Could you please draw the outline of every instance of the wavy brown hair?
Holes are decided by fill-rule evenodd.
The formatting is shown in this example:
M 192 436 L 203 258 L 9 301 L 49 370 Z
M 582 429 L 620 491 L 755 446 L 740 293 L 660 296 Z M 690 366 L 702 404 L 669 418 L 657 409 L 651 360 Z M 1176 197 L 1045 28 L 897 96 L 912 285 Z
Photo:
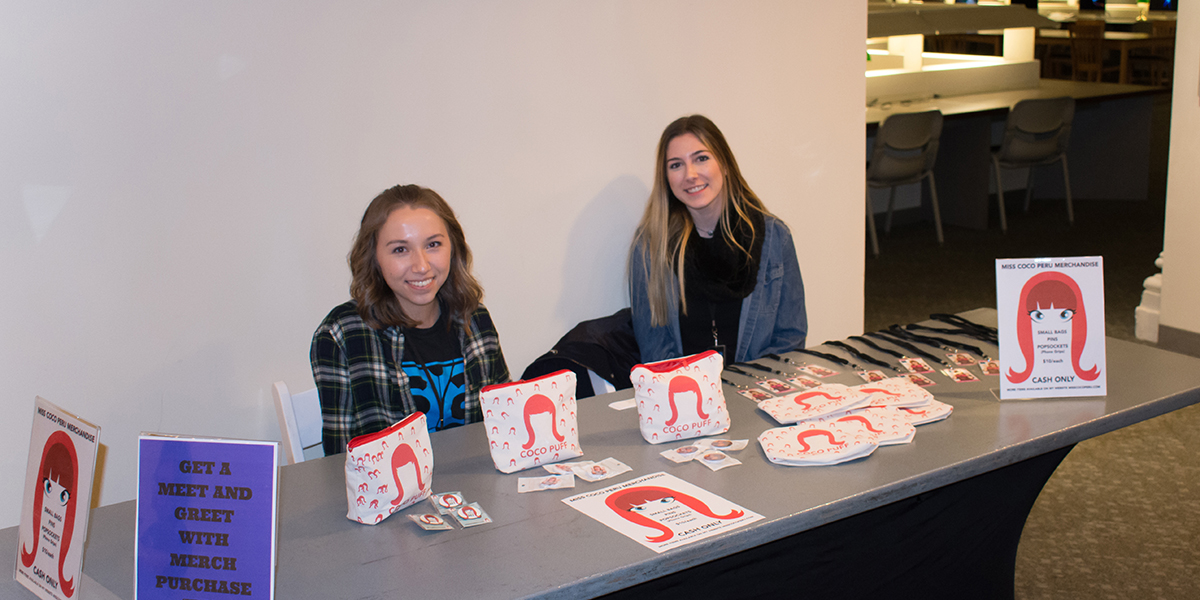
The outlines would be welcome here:
M 723 187 L 725 198 L 719 224 L 725 238 L 739 251 L 750 257 L 751 248 L 741 246 L 732 233 L 734 219 L 744 221 L 755 237 L 764 233 L 755 230 L 750 214 L 754 212 L 773 217 L 744 179 L 731 150 L 722 133 L 712 121 L 703 115 L 690 115 L 674 120 L 663 132 L 657 148 L 654 183 L 642 218 L 635 233 L 632 245 L 641 249 L 644 262 L 640 265 L 629 264 L 630 276 L 634 276 L 633 269 L 642 269 L 641 275 L 646 278 L 652 325 L 667 325 L 672 268 L 679 285 L 678 294 L 683 313 L 687 312 L 685 296 L 684 256 L 695 225 L 684 203 L 677 199 L 671 190 L 666 171 L 667 150 L 671 140 L 690 132 L 712 153 L 724 175 Z
M 472 274 L 472 255 L 460 224 L 451 208 L 441 196 L 430 189 L 415 185 L 402 185 L 387 189 L 374 198 L 364 213 L 355 241 L 347 258 L 352 276 L 350 294 L 357 304 L 357 312 L 367 325 L 376 329 L 384 329 L 392 326 L 415 327 L 417 322 L 404 313 L 394 291 L 388 285 L 383 276 L 376 257 L 378 234 L 392 212 L 400 207 L 425 208 L 436 214 L 445 224 L 450 239 L 451 251 L 450 273 L 436 295 L 443 310 L 447 311 L 450 321 L 465 323 L 479 306 L 483 293 L 482 287 Z

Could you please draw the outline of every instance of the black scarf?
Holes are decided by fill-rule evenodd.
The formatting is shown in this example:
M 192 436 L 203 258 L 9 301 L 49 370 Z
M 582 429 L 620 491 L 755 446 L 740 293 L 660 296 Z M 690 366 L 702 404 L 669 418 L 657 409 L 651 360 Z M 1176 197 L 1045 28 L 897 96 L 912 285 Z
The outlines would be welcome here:
M 712 238 L 706 239 L 698 235 L 694 236 L 685 250 L 684 263 L 685 284 L 691 294 L 698 291 L 711 301 L 739 300 L 748 296 L 755 288 L 765 234 L 765 220 L 762 213 L 751 210 L 750 223 L 737 217 L 731 225 L 733 238 L 744 248 L 750 248 L 750 257 L 728 241 L 719 225 L 715 230 Z

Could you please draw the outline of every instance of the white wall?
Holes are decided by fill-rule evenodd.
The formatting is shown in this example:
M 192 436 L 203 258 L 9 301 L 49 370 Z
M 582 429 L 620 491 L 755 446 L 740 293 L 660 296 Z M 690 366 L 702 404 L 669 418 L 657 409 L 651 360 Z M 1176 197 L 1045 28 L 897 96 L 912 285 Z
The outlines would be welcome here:
M 1185 1 L 1179 9 L 1176 41 L 1166 213 L 1164 237 L 1163 283 L 1159 324 L 1200 334 L 1200 259 L 1200 172 L 1195 168 L 1200 162 L 1200 80 L 1200 4 Z
M 33 397 L 39 394 L 101 425 L 104 450 L 97 501 L 103 505 L 134 497 L 137 433 L 147 431 L 278 440 L 269 387 L 276 379 L 302 390 L 312 385 L 307 356 L 311 332 L 329 309 L 347 298 L 348 271 L 344 259 L 361 213 L 374 194 L 396 183 L 416 182 L 439 190 L 461 215 L 514 376 L 577 321 L 610 313 L 627 304 L 622 277 L 627 245 L 648 192 L 657 135 L 669 121 L 686 113 L 705 112 L 723 128 L 751 185 L 793 229 L 806 282 L 812 343 L 861 332 L 863 273 L 863 3 L 809 0 L 560 2 L 553 0 L 357 3 L 221 0 L 210 2 L 9 2 L 0 7 L 0 326 L 0 408 L 0 477 L 14 482 L 25 470 Z M 16 524 L 20 490 L 0 485 L 0 528 Z

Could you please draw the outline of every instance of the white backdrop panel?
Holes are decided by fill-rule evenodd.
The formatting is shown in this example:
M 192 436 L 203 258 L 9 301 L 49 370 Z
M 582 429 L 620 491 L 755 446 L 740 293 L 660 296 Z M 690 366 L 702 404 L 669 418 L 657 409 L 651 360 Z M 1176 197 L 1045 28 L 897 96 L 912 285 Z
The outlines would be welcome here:
M 311 333 L 326 311 L 347 298 L 346 252 L 366 202 L 388 185 L 413 182 L 436 188 L 454 206 L 463 222 L 514 376 L 576 322 L 610 313 L 627 304 L 623 275 L 626 248 L 650 187 L 656 138 L 667 122 L 689 112 L 705 112 L 723 128 L 751 185 L 793 229 L 807 286 L 812 343 L 860 332 L 862 323 L 863 223 L 862 45 L 866 5 L 805 0 L 568 3 L 546 0 L 355 3 L 225 0 L 201 3 L 105 2 L 11 2 L 0 6 L 0 289 L 0 372 L 6 385 L 0 400 L 0 476 L 12 481 L 23 473 L 34 396 L 40 394 L 101 425 L 104 448 L 96 502 L 106 504 L 134 497 L 136 433 L 150 431 L 278 440 L 269 385 L 280 378 L 299 391 L 313 385 L 306 358 Z M 0 528 L 17 523 L 19 489 L 0 488 Z

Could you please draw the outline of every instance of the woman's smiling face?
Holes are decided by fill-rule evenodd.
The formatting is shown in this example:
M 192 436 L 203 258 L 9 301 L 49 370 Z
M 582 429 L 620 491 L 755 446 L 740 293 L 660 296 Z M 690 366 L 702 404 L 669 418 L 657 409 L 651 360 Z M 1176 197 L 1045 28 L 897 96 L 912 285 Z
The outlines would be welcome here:
M 673 194 L 687 207 L 696 223 L 714 223 L 720 215 L 724 204 L 724 173 L 719 163 L 708 148 L 693 133 L 685 133 L 672 139 L 668 144 L 665 167 L 668 183 Z
M 402 206 L 393 210 L 378 233 L 376 248 L 376 259 L 384 279 L 394 293 L 405 314 L 418 322 L 418 327 L 431 327 L 438 318 L 437 294 L 449 275 L 452 255 L 451 243 L 445 224 L 437 214 L 427 208 Z

